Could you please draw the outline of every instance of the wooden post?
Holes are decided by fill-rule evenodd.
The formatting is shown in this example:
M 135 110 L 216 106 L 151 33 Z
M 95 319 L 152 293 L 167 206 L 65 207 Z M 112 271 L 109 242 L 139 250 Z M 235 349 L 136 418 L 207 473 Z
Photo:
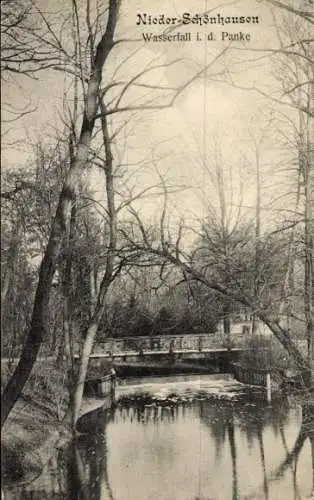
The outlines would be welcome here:
M 198 348 L 201 353 L 202 350 L 202 340 L 201 336 L 199 336 L 198 343 Z
M 175 341 L 173 338 L 170 342 L 169 349 L 169 354 L 172 355 L 173 353 L 173 352 Z
M 112 405 L 115 401 L 116 380 L 116 372 L 113 366 L 112 366 L 110 374 L 109 385 L 110 383 L 110 389 L 111 403 Z
M 139 346 L 139 355 L 140 359 L 143 359 L 144 357 L 143 347 L 143 343 L 141 342 Z
M 267 402 L 270 403 L 271 401 L 271 378 L 270 373 L 267 373 L 266 376 L 266 384 L 267 398 Z

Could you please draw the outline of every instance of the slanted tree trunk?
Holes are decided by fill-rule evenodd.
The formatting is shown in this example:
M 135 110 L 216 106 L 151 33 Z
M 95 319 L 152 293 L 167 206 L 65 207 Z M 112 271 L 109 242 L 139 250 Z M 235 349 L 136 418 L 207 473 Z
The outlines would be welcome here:
M 47 246 L 40 266 L 38 283 L 34 301 L 31 324 L 19 362 L 3 393 L 1 415 L 1 425 L 3 425 L 17 400 L 29 376 L 37 357 L 41 345 L 47 334 L 47 324 L 46 317 L 49 305 L 49 298 L 52 282 L 63 241 L 69 229 L 72 205 L 79 191 L 80 181 L 88 160 L 88 154 L 98 108 L 98 97 L 102 76 L 103 67 L 113 46 L 113 40 L 119 7 L 119 0 L 109 0 L 109 9 L 106 30 L 97 47 L 92 70 L 88 84 L 81 130 L 75 160 L 71 165 L 60 195 L 56 214 L 53 221 Z
M 73 348 L 73 339 L 72 316 L 72 301 L 73 285 L 72 280 L 73 264 L 72 253 L 73 255 L 72 244 L 74 237 L 74 233 L 76 213 L 76 208 L 73 204 L 71 215 L 70 228 L 68 238 L 66 238 L 65 246 L 66 250 L 66 256 L 63 268 L 61 272 L 62 276 L 63 302 L 63 337 L 58 354 L 58 358 L 63 359 L 63 355 L 67 359 L 70 370 L 73 370 L 74 365 Z
M 89 325 L 87 329 L 80 361 L 79 373 L 74 398 L 74 402 L 72 426 L 74 431 L 78 419 L 82 401 L 90 354 L 91 354 L 99 325 L 105 310 L 105 301 L 108 290 L 114 278 L 114 270 L 115 256 L 117 241 L 117 216 L 115 206 L 113 164 L 113 157 L 111 149 L 105 105 L 101 103 L 102 116 L 101 120 L 103 141 L 106 155 L 106 163 L 104 168 L 106 183 L 106 192 L 108 213 L 109 229 L 109 242 L 106 259 L 105 271 L 96 298 L 94 289 L 91 306 L 92 317 Z
M 190 279 L 201 283 L 205 286 L 234 302 L 239 303 L 250 309 L 256 310 L 256 314 L 257 318 L 267 325 L 272 332 L 300 369 L 305 370 L 309 369 L 308 359 L 304 357 L 291 337 L 290 332 L 281 326 L 279 320 L 270 313 L 264 310 L 261 304 L 254 298 L 250 297 L 245 294 L 236 292 L 233 289 L 206 278 L 204 274 L 182 260 L 176 251 L 174 255 L 167 247 L 159 248 L 155 248 L 151 246 L 146 237 L 143 246 L 135 244 L 137 248 L 147 253 L 161 257 L 181 269 Z M 141 229 L 143 235 L 144 229 L 142 224 Z

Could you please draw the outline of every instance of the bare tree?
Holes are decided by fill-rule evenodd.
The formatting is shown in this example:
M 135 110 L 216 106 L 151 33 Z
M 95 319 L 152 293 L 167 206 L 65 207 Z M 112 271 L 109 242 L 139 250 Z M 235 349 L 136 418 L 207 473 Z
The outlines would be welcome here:
M 176 237 L 172 235 L 171 239 L 153 237 L 148 231 L 138 213 L 134 213 L 135 221 L 132 223 L 139 228 L 140 236 L 136 239 L 132 238 L 131 233 L 124 235 L 134 249 L 143 254 L 149 254 L 162 260 L 167 261 L 180 269 L 184 277 L 191 281 L 195 281 L 201 283 L 209 289 L 235 303 L 239 303 L 250 310 L 255 311 L 256 317 L 270 329 L 298 366 L 303 370 L 308 370 L 309 366 L 308 361 L 304 357 L 291 337 L 290 332 L 281 325 L 278 316 L 276 308 L 274 309 L 272 300 L 267 293 L 263 301 L 261 297 L 254 296 L 254 290 L 248 285 L 252 276 L 252 272 L 248 264 L 247 255 L 242 255 L 244 267 L 238 269 L 234 279 L 230 283 L 221 282 L 218 276 L 207 275 L 204 269 L 198 269 L 191 257 L 190 253 L 183 250 L 182 233 L 182 227 L 178 232 Z M 162 234 L 166 234 L 165 226 Z
M 106 179 L 106 199 L 109 217 L 109 242 L 106 269 L 95 301 L 95 310 L 91 322 L 87 328 L 87 339 L 94 338 L 99 320 L 103 314 L 105 297 L 114 275 L 114 248 L 116 244 L 116 211 L 114 205 L 113 178 L 111 142 L 113 137 L 109 136 L 108 117 L 124 112 L 128 116 L 133 112 L 144 109 L 150 110 L 163 109 L 171 106 L 177 97 L 202 73 L 203 69 L 188 79 L 178 88 L 165 89 L 166 98 L 156 97 L 149 95 L 145 103 L 133 104 L 126 98 L 132 86 L 136 86 L 152 93 L 163 88 L 159 86 L 150 86 L 142 80 L 145 75 L 161 66 L 152 62 L 128 81 L 109 81 L 102 87 L 103 71 L 113 47 L 118 47 L 121 41 L 113 41 L 117 22 L 120 1 L 110 0 L 107 12 L 107 24 L 105 32 L 101 33 L 100 13 L 96 12 L 95 21 L 91 21 L 91 5 L 87 1 L 83 33 L 78 3 L 72 1 L 73 54 L 72 66 L 70 65 L 71 54 L 61 43 L 53 26 L 37 8 L 37 13 L 47 32 L 39 36 L 44 47 L 50 46 L 52 36 L 54 40 L 53 47 L 60 52 L 61 63 L 53 69 L 63 70 L 67 74 L 74 76 L 74 95 L 80 91 L 82 96 L 82 110 L 72 111 L 69 127 L 71 141 L 70 162 L 68 174 L 62 188 L 55 216 L 52 225 L 47 246 L 44 251 L 43 259 L 40 267 L 38 284 L 34 304 L 31 324 L 19 364 L 3 393 L 2 422 L 6 420 L 8 414 L 24 385 L 35 361 L 41 343 L 48 334 L 46 326 L 46 312 L 49 306 L 49 297 L 53 278 L 65 240 L 69 236 L 73 207 L 80 194 L 82 175 L 88 165 L 97 160 L 90 147 L 93 139 L 97 140 L 96 120 L 100 120 L 101 142 L 104 146 L 105 154 L 104 170 Z M 86 368 L 83 363 L 79 381 L 79 391 L 83 391 L 82 380 Z M 82 112 L 82 124 L 79 132 L 75 122 Z M 90 352 L 93 339 L 84 346 L 86 353 Z M 89 356 L 82 356 L 86 365 Z M 77 402 L 81 398 L 78 391 Z M 86 35 L 87 42 L 82 39 Z M 218 55 L 210 64 L 217 60 Z
M 314 97 L 314 74 L 313 67 L 314 44 L 311 38 L 311 25 L 313 21 L 313 3 L 308 1 L 302 1 L 299 12 L 308 13 L 301 16 L 301 20 L 295 17 L 285 17 L 285 28 L 277 29 L 280 49 L 276 57 L 277 63 L 286 68 L 284 76 L 278 76 L 284 95 L 288 97 L 292 105 L 298 110 L 298 122 L 296 142 L 296 149 L 298 153 L 298 179 L 302 183 L 297 185 L 297 189 L 303 197 L 304 201 L 304 305 L 308 351 L 308 362 L 312 369 L 312 379 L 314 375 L 314 348 L 313 344 L 314 328 L 313 310 L 314 306 L 314 272 L 313 268 L 314 250 L 313 236 L 314 232 L 314 217 L 313 213 L 314 195 L 313 181 L 314 175 L 313 137 L 314 129 L 313 107 Z
M 108 14 L 107 27 L 98 44 L 93 62 L 93 68 L 89 79 L 83 119 L 75 160 L 71 166 L 68 175 L 61 192 L 56 214 L 51 230 L 48 244 L 40 267 L 38 284 L 34 302 L 33 312 L 31 325 L 20 360 L 3 393 L 2 400 L 2 426 L 5 421 L 11 409 L 15 403 L 28 378 L 30 372 L 36 359 L 38 351 L 46 332 L 46 310 L 48 306 L 50 289 L 63 239 L 69 229 L 72 205 L 75 199 L 80 179 L 88 160 L 89 147 L 94 127 L 98 106 L 98 97 L 102 76 L 102 70 L 114 44 L 114 34 L 118 16 L 119 2 L 114 0 L 110 0 Z
M 304 275 L 303 298 L 308 347 L 308 365 L 312 365 L 312 377 L 313 375 L 313 300 L 313 203 L 313 123 L 314 119 L 313 104 L 313 88 L 314 46 L 312 34 L 314 20 L 313 9 L 313 2 L 309 0 L 302 0 L 298 3 L 273 0 L 265 0 L 273 7 L 272 11 L 278 44 L 272 48 L 252 48 L 236 50 L 247 50 L 255 55 L 269 57 L 274 66 L 276 78 L 279 83 L 279 89 L 274 85 L 272 91 L 266 91 L 257 85 L 244 87 L 235 83 L 231 70 L 229 74 L 231 84 L 239 88 L 256 93 L 270 101 L 276 107 L 276 111 L 285 116 L 285 111 L 290 109 L 292 113 L 286 118 L 285 127 L 290 127 L 292 122 L 295 131 L 295 139 L 292 147 L 298 157 L 298 171 L 295 184 L 296 206 L 304 207 L 302 215 L 295 213 L 295 219 L 290 227 L 303 224 L 304 230 Z M 291 274 L 293 236 L 290 236 L 290 257 L 285 282 Z
M 37 72 L 60 63 L 60 59 L 59 48 L 53 38 L 52 27 L 48 25 L 44 26 L 41 22 L 41 16 L 34 3 L 29 0 L 3 0 L 1 8 L 1 39 L 2 43 L 1 58 L 1 78 L 6 79 L 18 74 L 34 78 Z M 47 43 L 47 37 L 50 32 L 49 43 Z

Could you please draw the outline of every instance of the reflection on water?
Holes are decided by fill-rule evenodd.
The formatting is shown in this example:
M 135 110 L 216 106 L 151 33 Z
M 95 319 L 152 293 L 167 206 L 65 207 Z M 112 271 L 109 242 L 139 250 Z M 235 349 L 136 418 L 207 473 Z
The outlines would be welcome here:
M 208 384 L 197 386 L 186 381 L 175 390 L 175 384 L 159 380 L 157 384 L 133 388 L 135 393 L 131 396 L 132 388 L 118 402 L 117 408 L 109 414 L 99 413 L 100 426 L 94 427 L 89 434 L 81 435 L 71 449 L 59 450 L 48 464 L 40 478 L 26 486 L 5 491 L 6 499 L 34 499 L 157 500 L 245 500 L 254 499 L 277 500 L 298 500 L 310 498 L 313 485 L 312 454 L 313 438 L 312 417 L 306 408 L 290 407 L 282 401 L 269 405 L 260 397 L 245 394 L 231 390 L 233 397 L 227 397 L 228 391 L 211 391 Z

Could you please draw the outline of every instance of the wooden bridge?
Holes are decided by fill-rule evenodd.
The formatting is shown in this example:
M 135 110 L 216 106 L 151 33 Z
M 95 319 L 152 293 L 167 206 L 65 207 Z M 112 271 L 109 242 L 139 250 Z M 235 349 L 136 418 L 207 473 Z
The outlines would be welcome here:
M 193 359 L 197 359 L 215 356 L 220 354 L 241 351 L 245 336 L 240 334 L 235 336 L 229 337 L 220 333 L 204 333 L 200 334 L 146 336 L 115 338 L 109 338 L 104 341 L 97 343 L 90 358 L 98 359 L 127 360 L 129 361 L 147 357 L 160 358 L 164 356 L 172 356 L 176 358 Z

